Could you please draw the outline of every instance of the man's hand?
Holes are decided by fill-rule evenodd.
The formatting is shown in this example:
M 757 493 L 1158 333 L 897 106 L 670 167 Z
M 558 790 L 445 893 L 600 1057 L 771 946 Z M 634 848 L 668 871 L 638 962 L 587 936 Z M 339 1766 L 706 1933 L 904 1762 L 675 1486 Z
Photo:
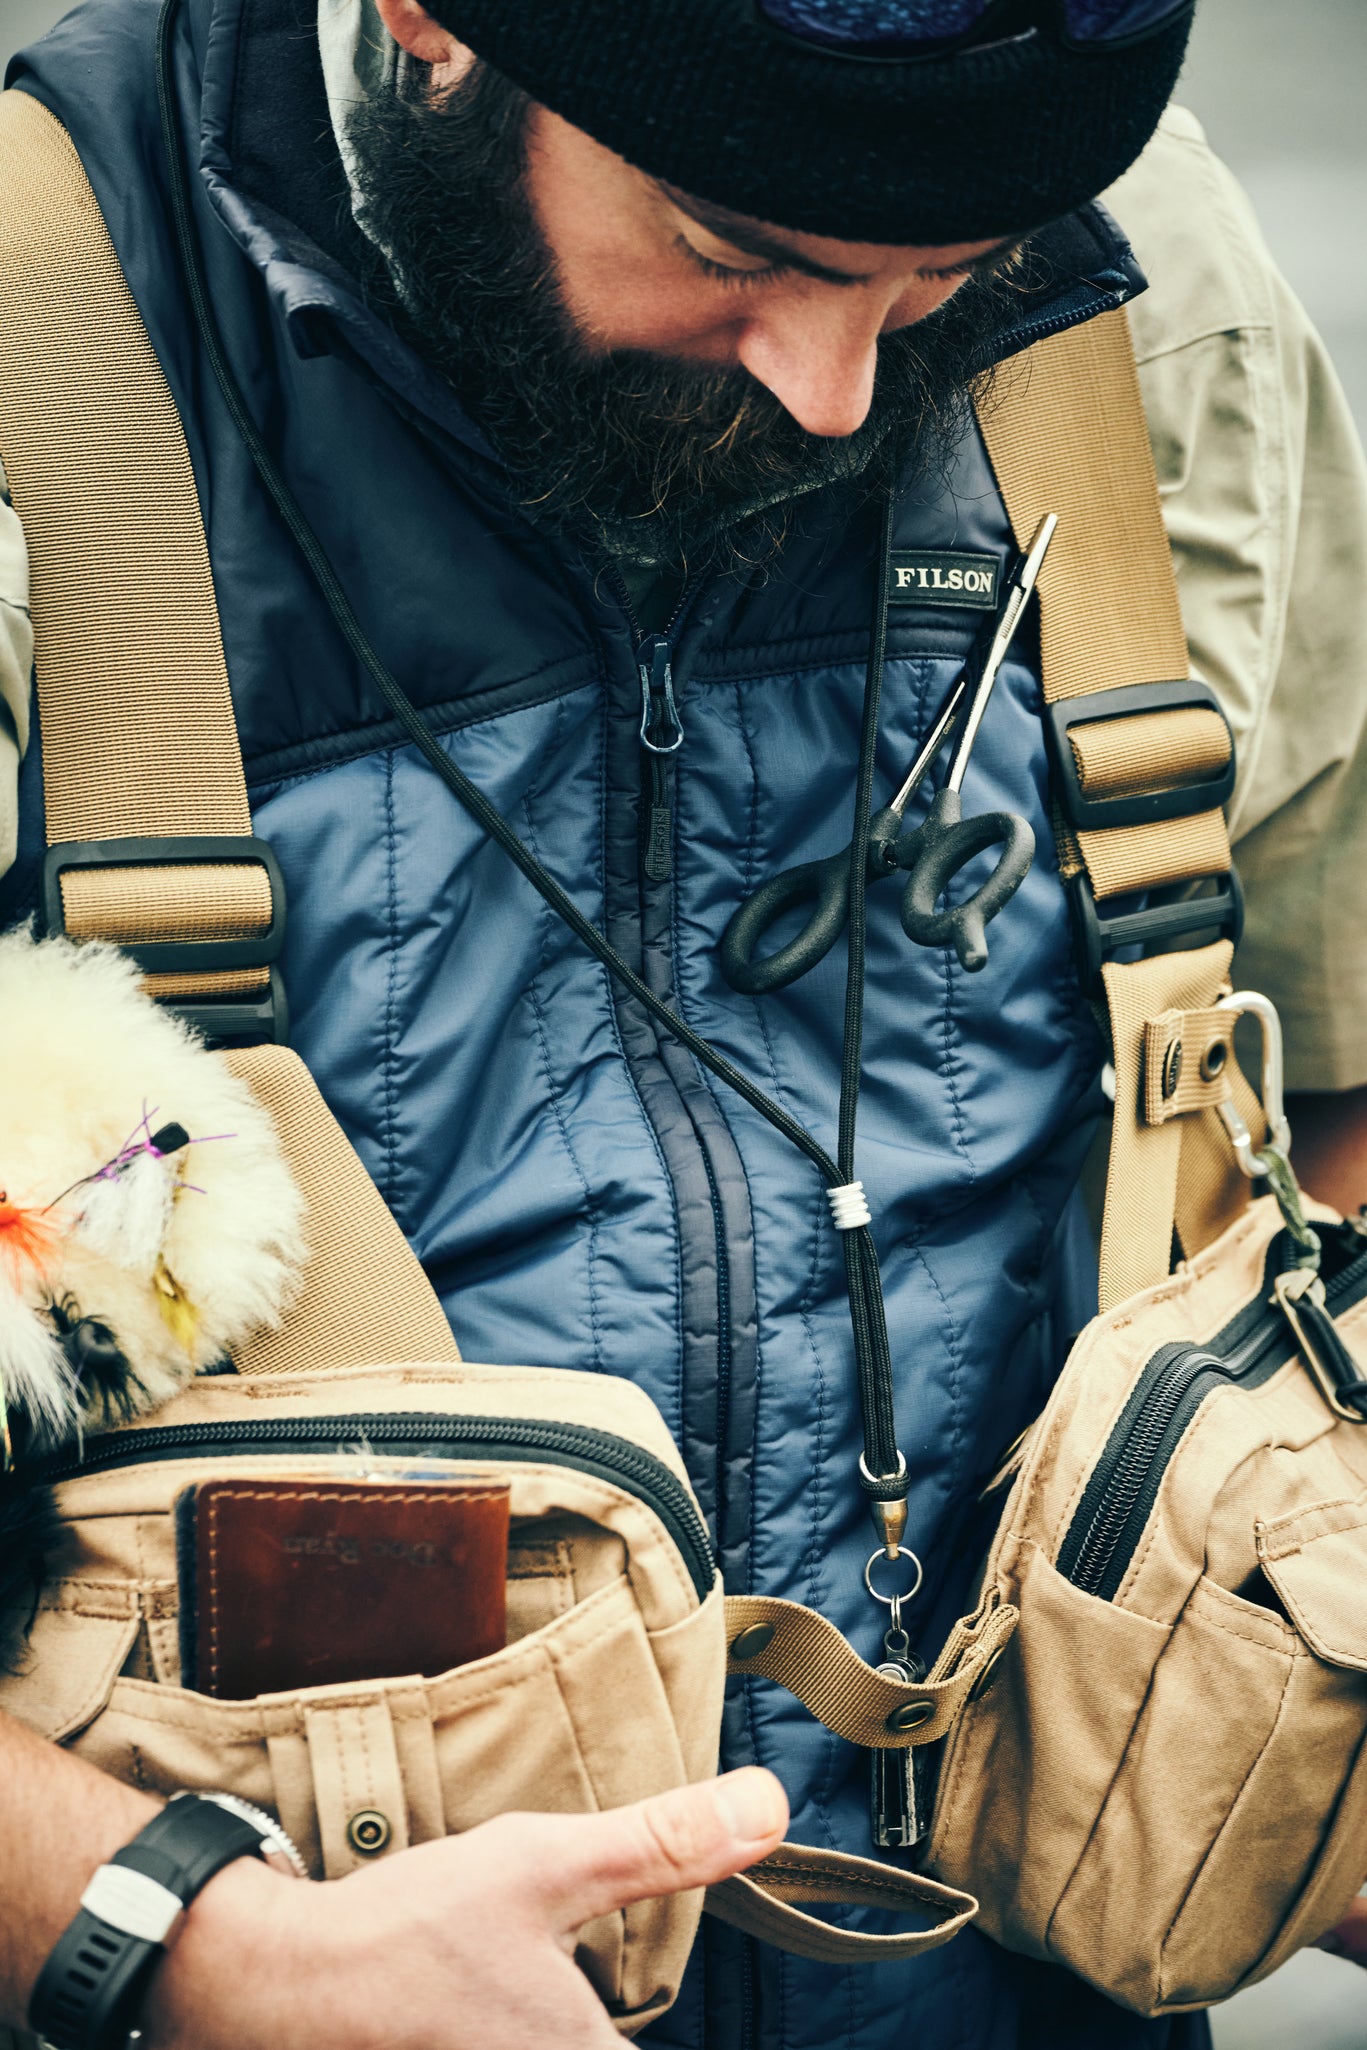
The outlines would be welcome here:
M 1367 1894 L 1356 1899 L 1348 1914 L 1332 1933 L 1323 1939 L 1318 1947 L 1367 1968 Z
M 154 1978 L 142 2025 L 149 2050 L 470 2050 L 523 2050 L 540 2043 L 562 2050 L 617 2050 L 621 2040 L 573 1958 L 575 1932 L 591 1919 L 633 1902 L 710 1884 L 747 1867 L 780 1843 L 788 1822 L 783 1788 L 767 1771 L 749 1769 L 592 1817 L 510 1814 L 460 1836 L 411 1849 L 335 1883 L 311 1884 L 283 1879 L 249 1860 L 227 1868 L 194 1903 L 179 1940 Z

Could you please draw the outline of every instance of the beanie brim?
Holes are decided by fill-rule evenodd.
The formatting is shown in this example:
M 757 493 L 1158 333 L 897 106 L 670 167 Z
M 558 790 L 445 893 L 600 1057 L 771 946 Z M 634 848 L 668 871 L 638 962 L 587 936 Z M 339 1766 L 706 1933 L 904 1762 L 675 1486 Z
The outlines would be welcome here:
M 776 33 L 743 0 L 430 0 L 429 11 L 479 55 L 537 100 L 642 170 L 705 200 L 794 231 L 872 243 L 939 246 L 1026 232 L 1071 211 L 1110 185 L 1136 159 L 1156 127 L 1180 71 L 1192 20 L 1187 13 L 1149 37 L 1116 48 L 1076 49 L 1043 29 L 986 47 L 904 62 L 857 61 Z

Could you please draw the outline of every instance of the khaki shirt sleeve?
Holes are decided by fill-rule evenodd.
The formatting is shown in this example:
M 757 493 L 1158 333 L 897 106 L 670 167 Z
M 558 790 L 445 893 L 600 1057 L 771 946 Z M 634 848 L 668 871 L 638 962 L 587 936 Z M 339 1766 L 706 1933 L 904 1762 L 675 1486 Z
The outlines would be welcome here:
M 1106 197 L 1151 281 L 1131 313 L 1147 415 L 1195 673 L 1214 687 L 1233 725 L 1240 759 L 1230 824 L 1248 900 L 1248 925 L 1235 970 L 1240 983 L 1265 990 L 1283 1014 L 1290 1087 L 1337 1091 L 1367 1082 L 1367 659 L 1367 464 L 1343 392 L 1309 319 L 1272 263 L 1244 194 L 1211 152 L 1193 115 L 1173 108 L 1144 157 Z
M 28 740 L 33 641 L 28 605 L 29 593 L 28 557 L 23 532 L 11 502 L 4 474 L 0 467 L 0 877 L 6 873 L 15 859 L 17 823 L 17 791 L 19 762 Z

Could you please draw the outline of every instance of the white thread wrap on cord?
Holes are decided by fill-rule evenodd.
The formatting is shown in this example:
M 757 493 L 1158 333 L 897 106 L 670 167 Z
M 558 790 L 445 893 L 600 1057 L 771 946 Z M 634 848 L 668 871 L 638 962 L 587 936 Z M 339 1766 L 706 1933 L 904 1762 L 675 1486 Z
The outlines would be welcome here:
M 830 1206 L 833 1223 L 837 1231 L 848 1231 L 869 1225 L 872 1221 L 862 1182 L 857 1181 L 850 1184 L 828 1188 L 826 1192 Z

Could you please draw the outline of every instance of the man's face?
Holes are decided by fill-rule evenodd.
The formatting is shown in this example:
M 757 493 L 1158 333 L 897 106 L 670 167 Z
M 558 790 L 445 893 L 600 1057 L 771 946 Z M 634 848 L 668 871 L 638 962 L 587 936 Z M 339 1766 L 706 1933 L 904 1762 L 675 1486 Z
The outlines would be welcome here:
M 407 90 L 361 104 L 349 123 L 364 226 L 383 257 L 369 286 L 458 393 L 505 462 L 514 496 L 532 521 L 596 555 L 675 572 L 764 561 L 780 542 L 795 502 L 826 484 L 884 488 L 899 464 L 919 455 L 923 467 L 957 440 L 1010 287 L 992 272 L 1010 253 L 999 243 L 931 251 L 837 242 L 739 219 L 659 185 L 477 63 L 440 90 L 422 65 Z
M 872 400 L 879 338 L 922 321 L 946 303 L 973 274 L 1003 261 L 1009 246 L 997 240 L 930 249 L 846 242 L 769 227 L 689 197 L 647 176 L 547 109 L 537 106 L 529 114 L 524 187 L 541 238 L 553 264 L 562 307 L 583 347 L 595 356 L 626 350 L 732 371 L 740 367 L 770 391 L 805 432 L 822 437 L 848 437 L 864 423 Z

